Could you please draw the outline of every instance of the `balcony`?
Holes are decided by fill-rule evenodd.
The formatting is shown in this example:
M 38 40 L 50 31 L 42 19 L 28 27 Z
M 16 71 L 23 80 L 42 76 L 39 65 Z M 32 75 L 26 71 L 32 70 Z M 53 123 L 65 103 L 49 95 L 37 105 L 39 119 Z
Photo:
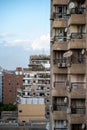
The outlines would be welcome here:
M 58 20 L 66 20 L 67 18 L 67 17 L 66 13 L 61 13 L 63 12 L 59 13 L 55 12 L 53 14 L 54 21 L 55 19 Z
M 70 40 L 68 44 L 68 49 L 80 49 L 84 48 L 85 50 L 86 46 L 86 42 L 85 37 L 86 39 L 86 34 L 84 33 L 80 33 L 76 32 L 78 33 L 74 32 L 76 33 L 71 33 Z
M 64 5 L 68 4 L 68 0 L 53 0 L 53 5 Z
M 87 130 L 85 128 L 86 127 L 85 123 L 83 124 L 77 123 L 79 124 L 71 124 L 71 130 L 83 130 L 81 129 Z M 83 128 L 82 128 L 82 127 L 83 127 Z
M 59 59 L 55 59 L 54 58 L 53 63 L 58 65 L 59 68 L 66 68 L 67 66 L 67 59 L 65 58 L 57 58 Z
M 53 68 L 53 73 L 56 74 L 67 74 L 67 68 L 63 67 L 62 68 L 60 63 L 59 65 L 54 65 Z
M 63 103 L 59 104 L 55 103 L 53 105 L 53 111 L 66 111 L 67 110 L 67 106 Z
M 54 43 L 52 47 L 53 50 L 61 50 L 59 51 L 63 50 L 67 50 L 67 37 L 54 36 Z
M 70 25 L 77 24 L 81 24 L 79 25 L 84 24 L 86 24 L 85 13 L 84 15 L 85 9 L 86 8 L 76 8 L 78 7 L 71 9 L 71 13 L 70 11 L 71 15 L 68 21 L 68 26 Z
M 53 111 L 53 119 L 56 120 L 66 120 L 67 118 L 67 116 L 66 111 Z
M 61 28 L 59 27 L 65 28 L 67 25 L 67 23 L 65 19 L 59 18 L 60 19 L 55 19 L 53 23 L 53 28 Z
M 70 123 L 73 124 L 81 124 L 85 122 L 86 120 L 86 116 L 83 114 L 71 114 L 71 118 Z
M 82 106 L 78 106 L 80 107 L 71 107 L 71 113 L 74 114 L 85 114 L 85 110 L 86 110 L 84 105 L 84 107 Z
M 53 89 L 52 92 L 52 96 L 55 97 L 61 96 L 59 97 L 63 96 L 67 96 L 67 93 L 66 88 L 64 88 L 58 87 L 57 89 Z
M 77 39 L 82 40 L 80 39 L 85 39 L 86 38 L 86 34 L 83 32 L 81 33 L 77 32 L 73 32 L 75 33 L 71 33 L 71 39 L 75 39 L 75 40 Z
M 65 82 L 61 81 L 57 82 L 55 80 L 54 85 L 54 89 L 52 91 L 52 96 L 67 96 L 67 90 L 66 92 Z
M 71 98 L 73 99 L 77 98 L 75 99 L 85 99 L 86 97 L 86 86 L 85 82 L 79 83 L 81 82 L 76 82 L 78 83 L 71 83 Z
M 85 66 L 84 68 L 85 64 L 84 62 L 83 64 L 77 63 L 79 64 L 76 63 L 74 64 L 72 64 L 71 67 L 68 68 L 68 74 L 85 74 L 86 70 Z

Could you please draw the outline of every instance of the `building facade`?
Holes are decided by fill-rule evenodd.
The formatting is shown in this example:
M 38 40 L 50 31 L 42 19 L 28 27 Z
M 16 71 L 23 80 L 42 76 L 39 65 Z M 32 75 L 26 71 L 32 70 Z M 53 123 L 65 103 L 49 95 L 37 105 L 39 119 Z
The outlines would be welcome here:
M 8 71 L 5 71 L 3 74 L 3 104 L 9 104 L 10 103 L 15 104 L 16 103 L 17 95 L 17 88 L 22 88 L 23 84 L 23 77 L 22 73 L 16 73 L 20 71 L 17 70 L 12 72 Z
M 4 102 L 3 101 L 3 70 L 0 66 L 0 103 Z
M 51 129 L 54 130 L 58 130 L 62 129 L 67 130 L 87 130 L 87 37 L 86 39 L 87 31 L 87 0 L 51 0 L 50 19 L 51 20 L 50 25 L 50 33 L 51 39 L 50 37 L 51 63 L 51 90 L 52 88 L 51 95 L 51 116 L 51 125 L 52 123 Z
M 33 108 L 34 110 L 38 108 L 39 109 L 35 111 L 37 116 L 37 111 L 40 112 L 40 110 L 43 116 L 44 114 L 44 118 L 38 118 L 38 120 L 39 120 L 43 119 L 42 120 L 46 118 L 48 119 L 49 117 L 49 108 L 50 98 L 49 100 L 50 92 L 50 56 L 46 55 L 32 55 L 34 56 L 30 56 L 29 65 L 28 65 L 29 67 L 28 68 L 24 68 L 23 71 L 24 76 L 23 79 L 23 89 L 18 89 L 17 92 L 17 101 L 19 105 L 17 106 L 22 107 L 24 108 L 25 106 L 29 108 L 26 108 L 27 110 Z M 35 113 L 33 116 L 31 112 L 31 116 L 29 115 L 28 114 L 28 119 L 26 120 L 25 121 L 26 117 L 24 120 L 26 123 L 28 120 L 28 123 L 31 117 L 32 120 L 36 120 L 36 118 Z M 23 117 L 21 121 L 21 122 L 23 121 Z M 43 112 L 46 111 L 46 113 Z M 43 105 L 43 110 L 42 108 Z M 20 118 L 19 121 L 20 123 Z M 19 114 L 20 116 L 20 113 Z

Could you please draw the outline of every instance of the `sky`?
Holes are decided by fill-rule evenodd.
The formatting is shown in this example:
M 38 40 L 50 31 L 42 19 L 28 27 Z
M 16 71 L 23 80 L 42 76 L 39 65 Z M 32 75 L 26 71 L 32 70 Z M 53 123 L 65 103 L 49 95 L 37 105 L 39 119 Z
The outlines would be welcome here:
M 17 67 L 24 67 L 22 68 L 28 67 L 29 62 L 29 58 L 31 55 L 48 54 L 50 53 L 50 34 L 49 36 L 50 28 L 50 0 L 0 0 L 0 66 L 2 66 L 2 68 L 10 70 L 13 70 Z

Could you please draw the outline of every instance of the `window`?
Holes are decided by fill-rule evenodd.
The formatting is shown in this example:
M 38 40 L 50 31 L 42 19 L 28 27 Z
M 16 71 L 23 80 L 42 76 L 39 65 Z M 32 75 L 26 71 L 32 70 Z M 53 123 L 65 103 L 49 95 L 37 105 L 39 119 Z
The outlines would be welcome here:
M 20 114 L 22 111 L 23 110 L 19 110 Z
M 55 40 L 59 42 L 66 41 L 67 39 L 66 40 L 67 33 L 65 32 L 65 28 L 59 28 L 55 29 Z
M 67 10 L 67 6 L 63 5 L 64 6 L 60 5 L 57 5 L 59 6 L 55 6 L 55 11 L 57 15 L 56 14 L 56 18 L 65 18 L 63 19 L 68 18 L 66 16 Z
M 63 129 L 66 128 L 67 124 L 67 121 L 61 120 L 56 120 L 55 123 L 55 128 L 59 128 Z

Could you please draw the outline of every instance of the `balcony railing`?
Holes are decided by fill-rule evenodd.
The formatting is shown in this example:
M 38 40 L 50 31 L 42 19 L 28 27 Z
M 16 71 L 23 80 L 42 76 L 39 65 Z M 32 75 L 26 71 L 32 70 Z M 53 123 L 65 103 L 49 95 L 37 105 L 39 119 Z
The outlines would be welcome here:
M 67 130 L 67 128 L 54 128 L 54 130 Z
M 75 62 L 74 60 L 71 61 L 73 65 L 74 64 L 81 64 L 85 63 L 85 59 L 86 60 L 83 56 L 81 57 L 76 57 L 76 58 Z
M 71 9 L 70 13 L 73 14 L 83 14 L 85 12 L 85 8 L 81 7 L 80 8 L 78 7 Z
M 65 58 L 57 58 L 59 59 L 55 59 L 53 60 L 54 64 L 63 63 L 67 63 L 67 59 Z
M 55 81 L 54 83 L 54 87 L 65 87 L 65 82 L 63 81 L 58 81 L 60 82 Z
M 73 82 L 75 83 L 71 83 L 71 87 L 74 88 L 79 88 L 77 89 L 81 88 L 85 88 L 86 83 L 84 82 Z
M 55 104 L 57 103 L 53 104 L 53 110 L 56 111 L 66 111 L 67 110 L 67 106 L 64 104 Z
M 54 36 L 54 41 L 60 42 L 64 42 L 67 41 L 67 37 L 63 36 Z
M 84 39 L 86 35 L 85 33 L 71 33 L 71 39 Z
M 61 19 L 59 18 L 63 19 L 67 19 L 68 17 L 67 18 L 67 13 L 59 13 L 55 12 L 54 14 L 53 12 L 53 18 L 56 19 Z
M 75 108 L 71 107 L 71 110 L 72 114 L 85 114 L 85 107 L 80 106 L 82 107 L 77 107 Z

